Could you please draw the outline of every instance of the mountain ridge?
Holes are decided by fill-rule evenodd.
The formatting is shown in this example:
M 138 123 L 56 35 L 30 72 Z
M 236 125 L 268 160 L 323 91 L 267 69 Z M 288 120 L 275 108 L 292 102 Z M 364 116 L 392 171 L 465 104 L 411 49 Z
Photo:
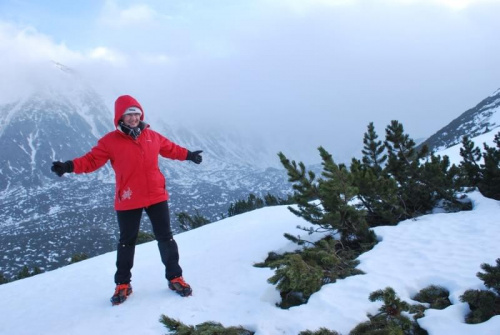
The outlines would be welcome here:
M 431 151 L 439 151 L 452 146 L 461 142 L 463 136 L 475 137 L 500 127 L 500 89 L 497 89 L 494 93 L 481 101 L 474 107 L 467 110 L 448 124 L 439 130 L 419 145 L 427 145 Z

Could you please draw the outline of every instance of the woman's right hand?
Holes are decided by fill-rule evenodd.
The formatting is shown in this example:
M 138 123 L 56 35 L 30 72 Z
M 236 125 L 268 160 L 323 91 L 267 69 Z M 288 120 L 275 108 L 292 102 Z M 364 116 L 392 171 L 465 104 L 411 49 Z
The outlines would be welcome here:
M 52 163 L 51 171 L 58 175 L 61 178 L 63 174 L 73 172 L 74 166 L 72 160 L 64 162 L 57 161 Z

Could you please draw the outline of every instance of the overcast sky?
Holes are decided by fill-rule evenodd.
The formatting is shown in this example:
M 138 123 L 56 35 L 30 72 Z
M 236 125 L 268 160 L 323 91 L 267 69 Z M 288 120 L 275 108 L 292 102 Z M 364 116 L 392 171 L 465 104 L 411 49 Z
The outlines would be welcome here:
M 134 95 L 151 116 L 182 123 L 195 129 L 201 126 L 220 126 L 266 139 L 273 148 L 285 142 L 316 157 L 319 144 L 341 159 L 352 156 L 352 152 L 362 146 L 362 136 L 369 122 L 374 121 L 378 133 L 383 137 L 385 126 L 393 119 L 400 120 L 412 138 L 427 137 L 500 88 L 499 0 L 225 0 L 65 1 L 46 1 L 0 0 L 0 101 L 7 101 L 15 97 L 35 74 L 38 64 L 49 59 L 65 64 L 84 76 L 106 100 L 111 108 L 115 98 L 122 94 Z

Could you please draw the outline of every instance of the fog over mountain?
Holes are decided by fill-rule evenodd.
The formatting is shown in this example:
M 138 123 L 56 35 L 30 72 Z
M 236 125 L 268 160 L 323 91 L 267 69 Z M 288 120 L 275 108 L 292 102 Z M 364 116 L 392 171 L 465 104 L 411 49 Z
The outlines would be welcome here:
M 114 249 L 116 242 L 116 220 L 113 208 L 114 190 L 114 174 L 109 163 L 95 173 L 84 175 L 67 174 L 60 179 L 50 171 L 52 161 L 73 159 L 89 151 L 101 136 L 114 129 L 112 118 L 114 113 L 101 97 L 72 70 L 58 63 L 51 63 L 45 71 L 50 75 L 45 85 L 31 91 L 17 101 L 0 106 L 0 145 L 5 149 L 0 164 L 0 229 L 0 252 L 5 255 L 0 264 L 0 271 L 11 274 L 24 265 L 39 266 L 46 270 L 65 264 L 74 253 L 84 252 L 91 256 Z M 256 141 L 250 142 L 234 133 L 219 133 L 200 131 L 161 121 L 151 125 L 153 129 L 163 134 L 175 142 L 192 150 L 203 150 L 204 162 L 199 166 L 191 163 L 160 159 L 160 167 L 167 179 L 167 187 L 171 195 L 170 205 L 174 232 L 180 232 L 175 215 L 180 212 L 187 212 L 192 215 L 198 212 L 211 220 L 215 220 L 227 214 L 230 203 L 247 197 L 250 192 L 261 196 L 269 192 L 284 197 L 290 190 L 284 170 L 277 168 L 279 163 L 276 153 L 266 152 L 266 147 Z M 146 218 L 142 229 L 150 232 L 149 222 Z

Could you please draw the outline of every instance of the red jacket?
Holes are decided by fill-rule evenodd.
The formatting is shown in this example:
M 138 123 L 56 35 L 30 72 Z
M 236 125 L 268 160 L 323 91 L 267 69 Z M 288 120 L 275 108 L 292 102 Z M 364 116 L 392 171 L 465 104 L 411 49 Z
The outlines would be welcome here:
M 166 187 L 166 181 L 158 166 L 158 156 L 179 160 L 186 160 L 188 150 L 172 142 L 160 134 L 152 130 L 147 126 L 136 140 L 117 129 L 103 136 L 93 148 L 85 155 L 73 160 L 75 173 L 89 173 L 101 168 L 109 159 L 115 172 L 116 185 L 115 200 L 114 206 L 116 210 L 126 210 L 146 207 L 162 201 L 168 200 L 169 196 Z M 126 109 L 133 106 L 143 109 L 133 97 L 126 95 L 118 98 L 115 104 L 115 117 L 114 122 L 116 127 Z M 144 120 L 144 110 L 140 118 Z

